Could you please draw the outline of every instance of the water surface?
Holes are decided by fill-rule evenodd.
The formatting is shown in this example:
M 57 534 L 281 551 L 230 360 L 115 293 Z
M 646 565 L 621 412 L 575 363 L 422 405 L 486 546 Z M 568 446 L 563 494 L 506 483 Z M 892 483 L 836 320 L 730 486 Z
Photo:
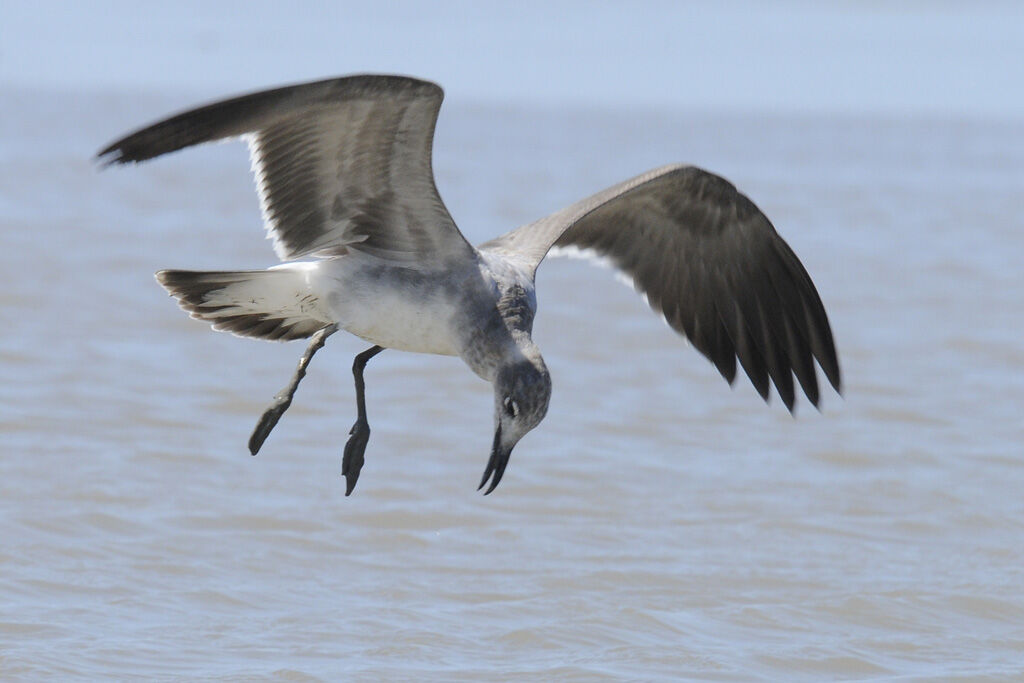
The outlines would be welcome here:
M 1024 124 L 982 120 L 705 116 L 676 112 L 618 113 L 446 105 L 439 125 L 435 164 L 441 193 L 466 235 L 478 242 L 648 168 L 672 161 L 692 161 L 729 177 L 761 206 L 805 262 L 831 315 L 845 377 L 845 397 L 826 392 L 821 414 L 802 402 L 794 421 L 776 398 L 767 408 L 743 377 L 731 388 L 610 273 L 577 261 L 552 261 L 542 266 L 536 334 L 556 384 L 547 420 L 518 446 L 500 489 L 485 499 L 475 491 L 491 442 L 491 390 L 455 359 L 385 352 L 367 371 L 372 438 L 358 489 L 346 500 L 339 459 L 354 412 L 350 359 L 366 344 L 337 334 L 316 359 L 292 407 L 256 459 L 246 453 L 247 436 L 270 397 L 286 382 L 303 348 L 216 335 L 180 312 L 151 278 L 157 268 L 248 268 L 272 265 L 242 145 L 211 146 L 139 167 L 97 173 L 89 157 L 113 136 L 191 102 L 187 98 L 9 92 L 0 118 L 0 223 L 2 230 L 0 309 L 0 674 L 5 678 L 105 678 L 316 679 L 573 680 L 686 678 L 699 680 L 1008 679 L 1024 676 L 1024 433 L 1023 220 Z

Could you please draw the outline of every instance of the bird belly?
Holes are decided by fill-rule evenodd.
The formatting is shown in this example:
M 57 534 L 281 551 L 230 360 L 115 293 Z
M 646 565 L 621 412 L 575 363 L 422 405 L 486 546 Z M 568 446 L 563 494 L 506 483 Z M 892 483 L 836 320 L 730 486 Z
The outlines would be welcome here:
M 352 311 L 343 326 L 349 332 L 372 343 L 391 349 L 443 355 L 459 355 L 450 330 L 450 312 L 442 306 L 423 308 L 399 297 L 378 297 L 372 307 L 362 307 L 357 311 Z
M 343 329 L 369 342 L 391 349 L 443 355 L 460 355 L 452 324 L 455 303 L 452 299 L 452 288 L 440 277 L 410 269 L 390 267 L 378 268 L 350 262 L 346 267 L 335 267 L 329 277 L 330 291 L 326 298 L 332 314 Z

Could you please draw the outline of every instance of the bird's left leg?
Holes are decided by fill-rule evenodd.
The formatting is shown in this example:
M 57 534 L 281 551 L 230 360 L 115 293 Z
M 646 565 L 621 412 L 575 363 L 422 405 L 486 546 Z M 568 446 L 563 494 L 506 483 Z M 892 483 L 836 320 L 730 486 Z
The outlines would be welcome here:
M 365 399 L 365 386 L 363 378 L 363 372 L 368 361 L 382 351 L 384 347 L 375 345 L 355 357 L 353 364 L 353 372 L 356 392 L 357 410 L 357 419 L 350 431 L 350 437 L 344 449 L 342 473 L 346 479 L 346 496 L 350 495 L 354 489 L 361 469 L 364 463 L 364 455 L 370 433 L 370 429 L 367 421 Z
M 306 370 L 314 354 L 323 347 L 327 338 L 339 329 L 338 324 L 332 324 L 316 332 L 313 336 L 297 367 L 296 371 L 288 385 L 274 396 L 274 400 L 263 414 L 249 441 L 249 447 L 251 454 L 255 456 L 270 433 L 280 418 L 290 405 L 299 383 L 306 374 Z

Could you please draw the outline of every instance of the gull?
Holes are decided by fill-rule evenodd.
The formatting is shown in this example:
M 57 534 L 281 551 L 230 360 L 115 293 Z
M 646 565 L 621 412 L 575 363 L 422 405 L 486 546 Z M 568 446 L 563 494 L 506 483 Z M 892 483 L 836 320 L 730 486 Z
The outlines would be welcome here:
M 501 481 L 514 445 L 545 418 L 551 393 L 550 373 L 531 335 L 537 304 L 534 282 L 536 269 L 548 253 L 582 252 L 609 262 L 633 282 L 653 310 L 713 363 L 730 385 L 736 376 L 737 360 L 762 398 L 768 402 L 771 382 L 791 414 L 795 403 L 794 376 L 811 404 L 819 406 L 815 360 L 834 389 L 840 391 L 840 371 L 831 329 L 822 302 L 805 268 L 765 215 L 727 180 L 692 165 L 674 164 L 654 169 L 475 247 L 458 231 L 437 190 L 432 169 L 433 134 L 444 91 L 434 83 L 404 76 L 359 75 L 299 84 L 238 96 L 180 113 L 115 141 L 96 155 L 104 165 L 140 162 L 193 145 L 237 137 L 247 139 L 266 230 L 281 264 L 265 270 L 204 272 L 162 269 L 155 277 L 191 316 L 240 336 L 269 340 L 311 339 L 292 378 L 264 412 L 248 443 L 254 456 L 289 405 L 312 357 L 339 328 L 374 345 L 353 359 L 357 417 L 344 450 L 342 470 L 350 496 L 360 474 L 369 437 L 363 373 L 369 359 L 386 349 L 456 356 L 494 389 L 494 435 L 490 456 L 478 489 L 489 495 Z

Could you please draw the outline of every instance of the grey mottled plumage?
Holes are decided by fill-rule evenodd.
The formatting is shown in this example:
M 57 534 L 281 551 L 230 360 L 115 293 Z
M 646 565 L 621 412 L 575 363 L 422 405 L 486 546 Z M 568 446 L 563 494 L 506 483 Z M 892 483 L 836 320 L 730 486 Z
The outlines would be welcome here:
M 771 382 L 790 411 L 795 403 L 794 375 L 812 405 L 820 400 L 814 361 L 839 391 L 840 371 L 828 319 L 815 287 L 796 256 L 757 207 L 724 179 L 692 166 L 674 165 L 652 170 L 475 248 L 460 234 L 437 192 L 431 166 L 433 132 L 443 95 L 436 84 L 400 76 L 353 76 L 275 89 L 230 99 L 179 114 L 112 143 L 98 155 L 107 163 L 137 162 L 200 143 L 236 136 L 248 138 L 265 224 L 283 265 L 265 271 L 205 273 L 161 270 L 157 278 L 193 316 L 240 335 L 271 339 L 313 338 L 291 383 L 265 412 L 249 444 L 254 455 L 289 404 L 313 354 L 336 329 L 344 329 L 374 344 L 353 363 L 359 415 L 346 448 L 343 469 L 350 493 L 358 477 L 368 437 L 362 375 L 366 362 L 384 348 L 460 356 L 474 372 L 494 384 L 495 439 L 481 485 L 492 491 L 501 479 L 514 444 L 544 418 L 550 396 L 550 376 L 531 334 L 536 305 L 533 274 L 548 252 L 580 250 L 609 260 L 633 280 L 655 310 L 704 354 L 730 383 L 734 380 L 737 360 L 766 401 Z

